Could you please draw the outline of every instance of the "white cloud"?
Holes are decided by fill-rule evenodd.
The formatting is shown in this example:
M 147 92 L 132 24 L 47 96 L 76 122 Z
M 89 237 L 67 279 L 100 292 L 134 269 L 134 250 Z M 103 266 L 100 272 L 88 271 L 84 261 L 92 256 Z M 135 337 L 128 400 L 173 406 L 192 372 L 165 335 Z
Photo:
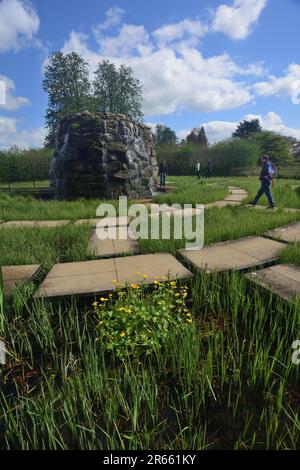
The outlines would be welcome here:
M 16 0 L 2 0 L 0 3 L 0 52 L 7 52 L 11 50 L 17 51 L 32 41 L 39 28 L 40 23 L 39 18 L 32 5 L 28 1 Z
M 177 42 L 182 43 L 182 41 L 185 45 L 196 46 L 198 43 L 200 38 L 208 31 L 208 27 L 198 20 L 190 20 L 186 19 L 177 23 L 173 23 L 165 25 L 152 32 L 153 36 L 160 47 L 165 47 L 168 45 L 173 44 Z
M 263 129 L 273 131 L 286 136 L 290 136 L 300 140 L 300 128 L 295 128 L 285 125 L 281 117 L 277 113 L 273 112 L 268 112 L 265 116 L 259 115 L 249 115 L 245 116 L 245 119 L 259 119 L 263 128 Z
M 15 88 L 15 86 L 14 81 L 5 76 L 0 75 L 0 82 L 4 83 L 4 100 L 0 102 L 0 109 L 3 109 L 9 111 L 13 111 L 17 110 L 21 107 L 30 104 L 30 102 L 26 97 L 22 97 L 14 96 Z
M 281 77 L 270 76 L 268 81 L 259 82 L 254 85 L 255 92 L 259 95 L 264 96 L 270 96 L 274 95 L 286 97 L 296 98 L 300 93 L 300 64 L 290 64 L 287 69 L 285 75 Z
M 89 62 L 92 74 L 100 60 L 107 59 L 118 65 L 123 63 L 132 67 L 136 77 L 142 81 L 144 88 L 144 112 L 146 116 L 179 112 L 185 109 L 200 112 L 209 112 L 235 108 L 244 105 L 252 100 L 251 88 L 245 81 L 245 76 L 260 76 L 263 72 L 262 64 L 248 64 L 242 67 L 236 63 L 225 53 L 221 55 L 205 58 L 199 50 L 189 43 L 186 33 L 189 25 L 193 26 L 192 31 L 197 37 L 202 33 L 197 21 L 184 20 L 176 24 L 169 25 L 156 30 L 150 35 L 143 26 L 124 24 L 120 25 L 116 35 L 104 34 L 96 38 L 98 42 L 98 48 L 92 49 L 89 44 L 90 37 L 79 32 L 72 31 L 62 50 L 65 53 L 73 51 L 79 53 Z
M 212 25 L 212 30 L 216 32 L 222 32 L 230 38 L 236 40 L 241 40 L 247 38 L 251 32 L 252 25 L 257 21 L 262 11 L 267 4 L 267 0 L 234 0 L 233 5 L 229 6 L 225 4 L 220 5 L 215 12 Z
M 210 143 L 214 143 L 226 139 L 230 137 L 237 127 L 240 121 L 245 120 L 259 119 L 260 122 L 263 129 L 279 133 L 285 136 L 290 136 L 300 140 L 300 128 L 293 128 L 285 125 L 281 117 L 276 112 L 270 112 L 265 115 L 258 115 L 250 114 L 246 115 L 239 121 L 210 121 L 202 124 L 205 130 L 208 139 Z M 184 139 L 190 133 L 192 129 L 185 129 L 177 132 L 178 139 Z
M 18 127 L 19 122 L 18 119 L 5 117 L 6 116 L 0 116 L 0 148 L 4 149 L 12 146 L 17 145 L 23 148 L 27 148 L 32 146 L 37 147 L 42 146 L 46 135 L 46 130 L 41 127 L 28 130 L 24 130 L 20 131 Z
M 125 13 L 125 11 L 117 6 L 115 6 L 107 10 L 106 15 L 106 19 L 103 23 L 99 23 L 94 29 L 94 32 L 97 36 L 97 34 L 101 34 L 102 32 L 111 28 L 118 25 L 122 19 L 122 18 Z

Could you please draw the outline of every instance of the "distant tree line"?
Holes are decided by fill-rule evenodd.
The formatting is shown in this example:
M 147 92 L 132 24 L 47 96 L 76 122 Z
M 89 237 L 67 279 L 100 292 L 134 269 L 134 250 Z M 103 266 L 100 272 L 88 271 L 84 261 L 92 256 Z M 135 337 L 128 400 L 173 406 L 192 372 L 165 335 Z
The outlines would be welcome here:
M 292 145 L 296 145 L 294 139 L 288 138 L 274 132 L 263 130 L 258 119 L 248 120 L 241 121 L 231 136 L 232 137 L 209 146 L 204 127 L 194 128 L 185 139 L 179 142 L 174 131 L 168 127 L 159 123 L 154 130 L 154 136 L 156 143 L 158 161 L 166 160 L 168 167 L 169 174 L 179 175 L 182 174 L 194 174 L 195 170 L 195 163 L 200 160 L 201 168 L 201 172 L 204 176 L 206 167 L 208 161 L 210 162 L 213 174 L 218 175 L 230 175 L 234 169 L 239 168 L 254 167 L 260 164 L 260 156 L 263 154 L 268 154 L 275 165 L 281 165 L 294 164 L 297 160 L 298 151 L 291 152 Z
M 70 113 L 81 112 L 87 110 L 93 112 L 101 112 L 106 111 L 124 114 L 137 121 L 142 120 L 142 83 L 134 76 L 132 68 L 124 65 L 117 66 L 107 60 L 100 61 L 91 80 L 88 62 L 77 53 L 64 54 L 60 52 L 54 52 L 49 58 L 45 71 L 45 77 L 43 81 L 43 88 L 48 96 L 48 105 L 45 118 L 48 131 L 46 142 L 47 146 L 53 146 L 57 124 L 61 118 Z
M 49 180 L 49 173 L 52 156 L 52 150 L 48 148 L 41 148 L 21 149 L 15 146 L 6 151 L 0 151 L 0 182 L 5 184 L 9 187 L 12 182 L 32 182 L 34 187 L 36 181 L 45 180 Z

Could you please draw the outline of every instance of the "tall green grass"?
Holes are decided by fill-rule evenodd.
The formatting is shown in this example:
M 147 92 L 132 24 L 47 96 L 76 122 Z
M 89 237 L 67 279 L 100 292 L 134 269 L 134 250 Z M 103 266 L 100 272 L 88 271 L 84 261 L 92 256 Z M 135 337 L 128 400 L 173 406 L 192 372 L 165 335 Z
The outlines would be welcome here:
M 88 247 L 88 243 L 91 232 L 90 227 L 86 225 L 78 226 L 69 224 L 61 227 L 53 228 L 36 227 L 32 228 L 28 227 L 0 228 L 0 265 L 37 264 L 42 264 L 45 270 L 49 269 L 54 263 L 63 262 L 79 261 L 93 258 L 93 256 Z
M 5 320 L 5 336 L 10 354 L 8 364 L 1 370 L 0 427 L 3 431 L 0 438 L 0 448 L 5 449 L 287 449 L 297 449 L 300 443 L 298 395 L 299 391 L 299 368 L 291 362 L 291 344 L 299 335 L 299 305 L 291 305 L 274 298 L 269 294 L 253 290 L 242 277 L 235 274 L 209 277 L 199 274 L 195 279 L 189 301 L 195 322 L 190 328 L 171 328 L 163 348 L 139 359 L 116 360 L 113 354 L 105 353 L 97 341 L 93 315 L 83 303 L 49 304 L 45 302 L 33 302 L 22 292 L 10 302 Z

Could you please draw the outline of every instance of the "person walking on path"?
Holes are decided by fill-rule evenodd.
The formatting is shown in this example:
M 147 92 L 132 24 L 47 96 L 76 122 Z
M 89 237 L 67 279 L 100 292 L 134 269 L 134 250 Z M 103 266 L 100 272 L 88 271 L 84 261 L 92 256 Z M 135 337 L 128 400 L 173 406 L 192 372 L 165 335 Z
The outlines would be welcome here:
M 159 167 L 160 185 L 160 187 L 165 187 L 167 171 L 166 161 L 164 160 L 160 163 Z
M 211 176 L 211 162 L 208 158 L 206 166 L 206 178 L 210 178 Z
M 254 206 L 256 206 L 260 198 L 265 193 L 269 202 L 269 208 L 275 208 L 275 203 L 272 195 L 271 188 L 271 184 L 273 180 L 275 172 L 275 169 L 273 165 L 269 160 L 269 155 L 262 155 L 261 159 L 262 163 L 262 169 L 260 178 L 261 182 L 261 187 L 258 192 L 254 200 L 249 203 Z
M 198 178 L 199 180 L 200 178 L 200 163 L 198 160 L 196 163 L 196 168 L 195 166 L 196 171 L 196 175 Z

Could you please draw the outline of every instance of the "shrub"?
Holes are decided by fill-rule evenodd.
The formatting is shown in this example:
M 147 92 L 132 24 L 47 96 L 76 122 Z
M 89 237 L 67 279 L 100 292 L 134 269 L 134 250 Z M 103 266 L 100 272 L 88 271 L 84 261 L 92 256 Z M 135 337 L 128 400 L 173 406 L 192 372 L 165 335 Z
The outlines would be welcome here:
M 208 157 L 211 161 L 213 174 L 225 176 L 231 174 L 233 168 L 242 168 L 256 165 L 260 155 L 260 148 L 258 144 L 252 141 L 237 139 L 231 139 L 214 144 L 209 148 Z
M 33 148 L 26 150 L 15 147 L 13 147 L 9 150 L 0 152 L 0 181 L 9 184 L 13 182 L 19 182 L 44 180 L 49 178 L 50 165 L 53 151 L 48 148 Z
M 153 292 L 147 293 L 144 287 L 133 284 L 126 290 L 117 289 L 115 300 L 111 294 L 107 297 L 102 297 L 93 304 L 97 321 L 97 339 L 106 351 L 112 351 L 120 360 L 131 354 L 137 357 L 142 353 L 148 354 L 160 348 L 168 336 L 170 328 L 186 327 L 192 323 L 191 315 L 185 304 L 187 293 L 187 286 L 181 287 L 174 281 L 164 283 L 155 280 Z

